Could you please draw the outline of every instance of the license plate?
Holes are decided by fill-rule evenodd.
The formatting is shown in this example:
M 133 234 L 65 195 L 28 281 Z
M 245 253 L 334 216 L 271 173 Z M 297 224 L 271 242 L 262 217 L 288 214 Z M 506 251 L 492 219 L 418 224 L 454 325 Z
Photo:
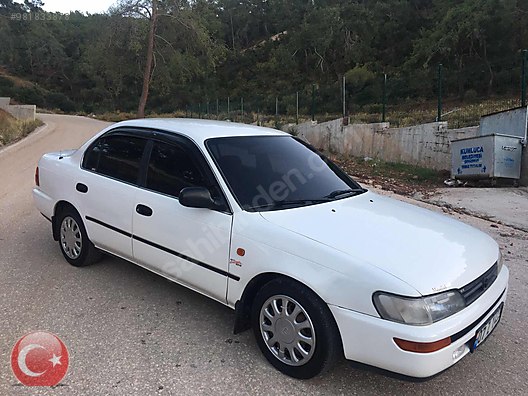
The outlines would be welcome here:
M 485 341 L 495 328 L 500 321 L 503 307 L 503 303 L 499 307 L 486 322 L 480 327 L 476 333 L 473 344 L 471 350 L 472 352 Z

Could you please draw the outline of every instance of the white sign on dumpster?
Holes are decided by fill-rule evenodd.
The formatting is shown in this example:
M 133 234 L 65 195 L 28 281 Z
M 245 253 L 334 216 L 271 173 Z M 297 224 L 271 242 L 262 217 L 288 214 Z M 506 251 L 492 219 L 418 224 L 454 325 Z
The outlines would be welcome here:
M 463 170 L 470 169 L 479 169 L 481 174 L 486 172 L 486 166 L 482 163 L 483 158 L 484 148 L 483 146 L 471 146 L 469 147 L 465 147 L 460 149 L 460 162 L 461 164 L 460 169 L 457 169 L 457 173 L 459 174 L 463 173 Z

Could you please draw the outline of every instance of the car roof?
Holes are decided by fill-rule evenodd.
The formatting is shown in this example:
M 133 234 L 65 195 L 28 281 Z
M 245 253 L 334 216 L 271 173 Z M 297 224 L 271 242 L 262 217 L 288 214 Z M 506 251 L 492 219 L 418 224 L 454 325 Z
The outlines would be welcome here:
M 219 121 L 198 119 L 160 118 L 150 118 L 146 119 L 139 119 L 120 122 L 112 126 L 112 128 L 125 126 L 132 127 L 149 128 L 182 134 L 190 138 L 199 144 L 210 138 L 219 137 L 246 136 L 283 136 L 288 134 L 275 129 L 225 121 Z

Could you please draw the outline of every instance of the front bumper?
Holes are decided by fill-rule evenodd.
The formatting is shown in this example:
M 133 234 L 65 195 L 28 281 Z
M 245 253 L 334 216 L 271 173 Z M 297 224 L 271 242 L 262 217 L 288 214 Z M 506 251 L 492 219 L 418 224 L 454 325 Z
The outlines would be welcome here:
M 431 325 L 425 326 L 416 326 L 401 324 L 331 305 L 329 307 L 335 318 L 340 331 L 346 358 L 408 376 L 423 378 L 432 376 L 448 368 L 457 362 L 470 352 L 470 344 L 480 326 L 485 322 L 506 299 L 509 275 L 509 269 L 504 266 L 493 285 L 472 304 L 458 313 Z M 438 341 L 448 337 L 452 338 L 451 344 L 440 350 L 430 353 L 419 353 L 404 351 L 395 344 L 394 338 L 423 343 L 428 343 Z M 455 359 L 453 353 L 460 347 L 462 351 Z

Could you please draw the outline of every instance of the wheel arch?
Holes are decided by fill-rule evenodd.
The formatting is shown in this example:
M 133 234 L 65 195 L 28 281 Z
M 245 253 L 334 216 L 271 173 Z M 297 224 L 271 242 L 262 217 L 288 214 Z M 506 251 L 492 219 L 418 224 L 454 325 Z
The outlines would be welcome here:
M 70 208 L 74 210 L 79 213 L 75 206 L 69 202 L 64 200 L 60 200 L 55 204 L 53 212 L 52 221 L 52 227 L 53 239 L 58 242 L 59 238 L 59 229 L 60 231 L 59 217 L 60 213 L 67 208 Z
M 310 287 L 304 283 L 290 276 L 275 272 L 268 272 L 264 273 L 260 273 L 251 279 L 246 286 L 239 300 L 235 304 L 235 315 L 234 334 L 238 334 L 251 328 L 251 310 L 255 296 L 262 287 L 273 280 L 280 278 L 286 279 L 297 283 L 307 288 L 320 298 L 324 302 L 320 295 L 317 293 Z

